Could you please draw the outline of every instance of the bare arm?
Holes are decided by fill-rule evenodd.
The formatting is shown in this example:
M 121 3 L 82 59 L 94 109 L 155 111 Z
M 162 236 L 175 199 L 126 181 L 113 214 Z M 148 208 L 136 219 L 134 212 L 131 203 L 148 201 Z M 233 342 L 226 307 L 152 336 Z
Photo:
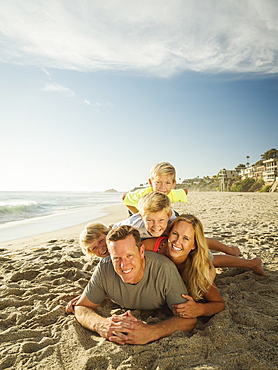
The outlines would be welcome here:
M 158 238 L 149 238 L 143 240 L 142 242 L 143 246 L 144 244 L 145 250 L 151 251 L 154 251 L 155 244 Z M 166 255 L 167 251 L 168 243 L 167 239 L 162 239 L 159 244 L 159 246 L 157 252 L 161 254 Z
M 169 319 L 159 323 L 149 325 L 139 320 L 133 323 L 135 329 L 131 330 L 126 328 L 126 338 L 123 340 L 115 335 L 109 339 L 116 342 L 120 344 L 145 344 L 159 339 L 170 335 L 176 331 L 182 331 L 189 332 L 195 328 L 196 322 L 196 318 L 185 319 L 175 316 Z M 132 318 L 132 315 L 129 310 L 126 314 Z
M 203 303 L 195 302 L 191 296 L 185 295 L 181 295 L 189 301 L 178 305 L 173 305 L 174 313 L 176 315 L 183 318 L 189 318 L 203 316 L 210 316 L 221 311 L 225 309 L 225 304 L 217 288 L 214 283 L 210 287 L 208 292 L 204 296 L 207 302 Z M 215 274 L 215 268 L 211 266 L 210 273 L 214 280 Z
M 153 251 L 155 243 L 157 239 L 158 238 L 147 238 L 149 239 L 144 239 L 142 242 L 143 246 L 144 244 L 145 250 L 152 251 Z
M 124 205 L 134 214 L 138 213 L 139 211 L 136 207 L 128 205 Z
M 240 252 L 239 248 L 237 247 L 230 247 L 222 243 L 215 239 L 206 237 L 206 241 L 209 248 L 210 249 L 216 251 L 223 252 L 223 253 L 235 256 L 238 256 Z
M 134 214 L 139 212 L 139 210 L 134 206 L 130 206 L 132 205 L 123 204 Z M 128 193 L 123 193 L 121 199 L 122 197 L 122 201 L 123 203 L 126 196 Z
M 74 307 L 80 298 L 80 296 L 78 296 L 74 298 L 70 301 L 68 303 L 65 310 L 67 314 L 74 314 Z
M 75 304 L 74 309 L 74 313 L 77 320 L 82 326 L 86 328 L 96 332 L 100 335 L 105 338 L 110 339 L 111 336 L 115 335 L 121 338 L 126 338 L 125 330 L 133 329 L 133 322 L 138 320 L 134 318 L 120 316 L 116 316 L 105 318 L 97 314 L 96 310 L 99 305 L 94 303 L 89 300 L 84 292 Z M 123 317 L 119 322 L 115 322 L 116 317 Z
M 79 300 L 75 305 L 74 311 L 77 321 L 83 326 L 88 329 L 96 332 L 103 337 L 109 340 L 122 344 L 144 344 L 170 335 L 175 331 L 179 330 L 184 331 L 190 331 L 196 326 L 196 319 L 185 319 L 175 316 L 163 322 L 151 325 L 148 325 L 140 320 L 136 319 L 129 311 L 122 315 L 117 315 L 107 318 L 102 317 L 96 313 L 96 309 L 99 305 L 92 303 L 83 292 Z

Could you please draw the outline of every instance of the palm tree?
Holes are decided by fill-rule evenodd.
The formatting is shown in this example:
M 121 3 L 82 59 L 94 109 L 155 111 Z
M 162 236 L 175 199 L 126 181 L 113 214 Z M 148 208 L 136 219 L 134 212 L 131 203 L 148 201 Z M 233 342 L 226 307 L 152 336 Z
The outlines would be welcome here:
M 249 162 L 250 156 L 247 155 L 246 158 L 247 162 L 246 163 L 247 168 L 250 164 Z

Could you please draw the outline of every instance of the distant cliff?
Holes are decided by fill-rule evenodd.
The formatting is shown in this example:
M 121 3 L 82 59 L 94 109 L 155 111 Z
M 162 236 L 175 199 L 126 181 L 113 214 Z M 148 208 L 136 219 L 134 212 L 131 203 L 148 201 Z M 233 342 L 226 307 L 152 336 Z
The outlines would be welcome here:
M 105 192 L 116 193 L 118 193 L 118 191 L 114 189 L 107 189 L 109 190 L 105 190 Z

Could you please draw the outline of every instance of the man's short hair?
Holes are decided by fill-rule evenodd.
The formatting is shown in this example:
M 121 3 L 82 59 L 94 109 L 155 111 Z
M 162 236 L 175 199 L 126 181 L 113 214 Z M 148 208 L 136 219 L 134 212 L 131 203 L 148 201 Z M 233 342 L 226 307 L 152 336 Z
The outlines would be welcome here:
M 121 225 L 109 231 L 109 232 L 106 238 L 108 244 L 111 242 L 115 242 L 119 240 L 123 240 L 127 238 L 130 234 L 134 237 L 136 246 L 137 246 L 140 251 L 141 244 L 142 245 L 139 231 L 135 228 L 131 226 L 127 225 Z
M 172 212 L 170 199 L 169 198 L 166 194 L 156 191 L 152 191 L 152 192 L 145 194 L 140 200 L 138 205 L 139 211 L 141 215 L 147 215 L 145 214 L 160 212 L 164 210 L 169 214 Z
M 176 171 L 174 167 L 168 162 L 160 162 L 162 163 L 157 163 L 157 164 L 153 166 L 150 172 L 150 178 L 153 179 L 157 176 L 170 176 L 173 178 L 173 182 L 177 181 L 176 180 Z

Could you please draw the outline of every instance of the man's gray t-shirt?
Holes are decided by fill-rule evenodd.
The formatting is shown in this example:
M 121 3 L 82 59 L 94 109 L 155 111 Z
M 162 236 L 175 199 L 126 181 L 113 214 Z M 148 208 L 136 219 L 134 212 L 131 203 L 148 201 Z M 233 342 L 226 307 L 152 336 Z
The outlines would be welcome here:
M 132 284 L 124 283 L 118 274 L 115 271 L 110 256 L 105 258 L 99 262 L 85 290 L 86 295 L 90 301 L 96 304 L 100 304 L 107 296 L 114 302 L 119 305 L 128 309 L 152 310 L 160 308 L 167 305 L 172 311 L 172 305 L 187 302 L 180 294 L 187 294 L 187 290 L 175 265 L 166 257 L 157 253 L 146 251 L 145 256 L 146 261 L 143 279 L 136 284 Z

